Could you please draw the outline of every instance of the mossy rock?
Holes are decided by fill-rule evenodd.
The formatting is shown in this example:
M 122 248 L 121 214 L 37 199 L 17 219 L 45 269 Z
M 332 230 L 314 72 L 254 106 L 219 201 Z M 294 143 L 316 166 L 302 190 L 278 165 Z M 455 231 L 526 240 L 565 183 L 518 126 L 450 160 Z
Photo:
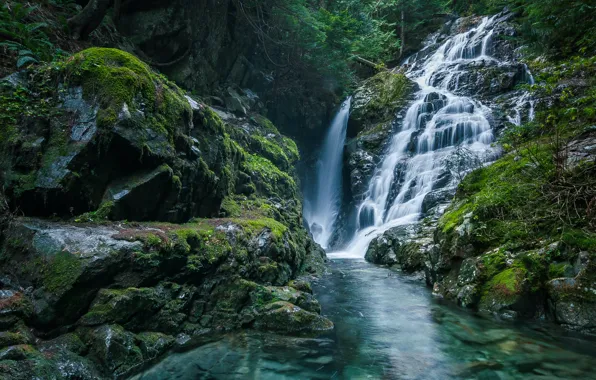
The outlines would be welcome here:
M 255 323 L 255 328 L 269 330 L 286 333 L 319 333 L 332 330 L 334 326 L 331 321 L 315 313 L 309 312 L 299 307 L 288 302 L 278 301 L 273 303 L 266 305 L 263 310 L 258 316 Z
M 136 344 L 135 335 L 125 330 L 120 325 L 103 325 L 87 332 L 85 339 L 90 348 L 89 356 L 99 363 L 111 373 L 117 377 L 125 376 L 136 369 L 140 368 L 144 361 L 142 351 Z
M 364 82 L 355 92 L 353 96 L 352 107 L 352 111 L 350 115 L 349 126 L 352 135 L 356 135 L 357 133 L 374 125 L 376 126 L 391 121 L 394 117 L 398 110 L 406 104 L 415 85 L 402 73 L 393 73 L 389 71 L 382 71 Z

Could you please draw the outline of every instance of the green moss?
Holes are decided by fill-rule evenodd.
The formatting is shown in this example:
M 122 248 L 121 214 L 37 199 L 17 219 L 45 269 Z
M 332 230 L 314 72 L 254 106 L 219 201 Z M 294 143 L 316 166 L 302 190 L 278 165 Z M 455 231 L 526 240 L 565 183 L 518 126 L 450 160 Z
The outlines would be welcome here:
M 65 64 L 63 69 L 64 75 L 69 84 L 82 85 L 85 98 L 98 100 L 101 107 L 98 113 L 98 127 L 112 126 L 116 121 L 125 103 L 128 107 L 130 112 L 134 114 L 142 101 L 147 119 L 143 121 L 143 125 L 165 133 L 172 137 L 175 131 L 185 120 L 190 121 L 192 111 L 182 92 L 178 87 L 161 76 L 156 75 L 147 65 L 133 55 L 117 49 L 101 48 L 90 48 L 74 55 Z
M 224 124 L 220 117 L 210 108 L 205 106 L 201 109 L 199 113 L 200 115 L 201 125 L 204 129 L 213 133 L 219 134 L 223 135 L 225 130 Z
M 250 137 L 252 141 L 251 146 L 253 151 L 257 152 L 265 158 L 269 160 L 281 169 L 285 169 L 289 168 L 294 161 L 291 161 L 286 154 L 286 151 L 278 143 L 271 139 L 258 135 L 251 135 Z M 295 155 L 293 158 L 294 159 L 298 158 Z
M 442 217 L 439 222 L 440 227 L 444 233 L 448 233 L 452 231 L 463 222 L 464 216 L 471 211 L 471 205 L 467 203 L 461 204 L 462 203 L 453 205 Z
M 296 144 L 295 141 L 287 137 L 282 137 L 283 147 L 285 150 L 286 154 L 291 162 L 299 161 L 300 157 L 300 153 Z
M 485 274 L 485 278 L 492 278 L 504 269 L 506 268 L 506 258 L 504 254 L 500 251 L 486 255 L 482 256 L 482 261 L 484 266 Z
M 90 48 L 79 53 L 70 58 L 65 65 L 64 69 L 68 79 L 75 83 L 83 86 L 85 97 L 97 97 L 107 110 L 118 112 L 125 103 L 132 106 L 135 96 L 140 93 L 149 102 L 148 107 L 153 107 L 156 100 L 156 87 L 153 81 L 154 75 L 149 67 L 133 55 L 117 49 L 99 48 Z
M 221 210 L 222 213 L 227 217 L 240 217 L 241 215 L 241 208 L 240 206 L 233 197 L 229 196 L 222 201 Z
M 262 218 L 260 219 L 234 219 L 234 222 L 238 224 L 244 228 L 250 235 L 255 236 L 263 230 L 268 228 L 272 233 L 273 237 L 277 239 L 281 239 L 288 229 L 285 225 L 273 219 L 267 218 Z
M 440 225 L 444 233 L 450 232 L 463 222 L 463 216 L 471 212 L 474 226 L 472 243 L 480 249 L 486 249 L 509 244 L 521 247 L 532 243 L 538 236 L 550 234 L 550 230 L 543 225 L 541 217 L 528 218 L 528 215 L 535 215 L 548 212 L 549 204 L 537 201 L 542 197 L 542 187 L 547 183 L 552 168 L 550 164 L 551 152 L 547 146 L 536 146 L 507 155 L 489 166 L 474 171 L 466 176 L 458 188 L 454 205 L 450 207 L 440 220 Z
M 268 119 L 266 117 L 259 114 L 255 114 L 251 116 L 251 121 L 252 121 L 256 124 L 261 127 L 266 131 L 277 135 L 279 134 L 279 132 L 273 123 Z
M 557 278 L 566 277 L 566 273 L 568 272 L 571 267 L 568 263 L 551 263 L 549 266 L 549 276 L 548 274 L 549 279 L 553 279 Z
M 579 230 L 567 230 L 561 235 L 561 240 L 564 244 L 573 249 L 578 249 L 584 251 L 592 252 L 596 252 L 596 233 L 590 233 Z
M 43 276 L 43 284 L 47 291 L 54 293 L 60 293 L 69 289 L 78 279 L 82 272 L 82 268 L 80 260 L 76 254 L 72 254 L 68 252 L 62 251 L 57 254 L 47 262 Z
M 79 223 L 84 222 L 99 222 L 103 221 L 108 220 L 112 210 L 114 206 L 114 202 L 110 201 L 108 202 L 103 202 L 97 210 L 91 212 L 85 213 L 75 218 L 75 222 Z
M 490 280 L 487 285 L 487 290 L 485 293 L 492 298 L 507 302 L 507 301 L 511 301 L 521 294 L 523 290 L 522 288 L 522 284 L 527 272 L 525 269 L 517 267 L 507 269 L 499 273 Z
M 250 174 L 253 181 L 256 185 L 258 190 L 268 196 L 279 196 L 284 199 L 296 197 L 297 193 L 297 187 L 293 178 L 289 175 L 278 168 L 270 161 L 265 158 L 252 154 L 246 154 L 243 166 L 244 171 Z

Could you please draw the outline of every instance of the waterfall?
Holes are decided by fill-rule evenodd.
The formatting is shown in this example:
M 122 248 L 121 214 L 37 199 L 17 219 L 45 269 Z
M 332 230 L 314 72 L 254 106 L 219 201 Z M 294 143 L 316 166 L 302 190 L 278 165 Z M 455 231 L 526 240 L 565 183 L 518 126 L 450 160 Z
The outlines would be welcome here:
M 415 101 L 410 105 L 400 129 L 394 135 L 384 158 L 370 182 L 365 200 L 359 206 L 356 233 L 344 252 L 332 252 L 328 256 L 339 258 L 364 258 L 369 243 L 376 237 L 393 227 L 417 222 L 422 215 L 422 208 L 425 197 L 433 190 L 457 185 L 457 181 L 444 164 L 461 149 L 474 156 L 476 162 L 485 163 L 496 159 L 498 153 L 490 144 L 495 140 L 489 119 L 491 110 L 469 97 L 455 95 L 452 91 L 456 91 L 459 84 L 460 66 L 481 61 L 498 61 L 491 56 L 493 31 L 497 16 L 484 18 L 477 27 L 449 38 L 430 56 L 420 61 L 409 62 L 407 75 L 421 87 Z
M 342 171 L 343 155 L 351 102 L 351 97 L 343 102 L 340 109 L 332 122 L 322 148 L 317 166 L 316 181 L 313 194 L 310 200 L 305 203 L 304 216 L 315 241 L 320 244 L 323 248 L 327 248 L 341 207 L 342 183 Z

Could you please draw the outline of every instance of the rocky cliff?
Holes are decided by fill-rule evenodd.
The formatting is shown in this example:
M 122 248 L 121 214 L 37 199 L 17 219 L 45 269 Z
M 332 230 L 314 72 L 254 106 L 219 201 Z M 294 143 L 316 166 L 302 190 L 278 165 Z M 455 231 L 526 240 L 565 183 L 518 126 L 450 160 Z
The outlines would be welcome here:
M 593 203 L 595 198 L 594 104 L 593 58 L 575 58 L 559 63 L 548 62 L 541 58 L 521 63 L 523 48 L 512 41 L 516 34 L 515 19 L 509 19 L 497 27 L 491 36 L 495 42 L 490 54 L 507 62 L 503 64 L 493 60 L 454 64 L 448 77 L 432 77 L 431 81 L 449 81 L 449 90 L 479 99 L 493 108 L 491 121 L 505 152 L 496 162 L 467 174 L 457 189 L 448 189 L 448 196 L 433 203 L 420 224 L 391 229 L 371 243 L 366 255 L 367 261 L 399 267 L 406 273 L 418 273 L 433 289 L 434 295 L 503 319 L 548 319 L 574 331 L 594 334 L 595 309 L 594 280 L 595 244 Z M 445 37 L 444 30 L 430 37 L 428 47 L 409 60 L 407 65 L 416 65 L 418 60 L 429 55 Z M 463 18 L 452 24 L 452 32 L 474 23 L 474 18 Z M 454 193 L 454 199 L 443 215 L 444 206 Z
M 241 115 L 223 107 L 213 108 L 194 98 L 132 55 L 116 49 L 91 48 L 60 61 L 11 75 L 2 80 L 0 109 L 3 116 L 1 148 L 2 180 L 11 215 L 3 216 L 0 264 L 1 302 L 0 373 L 8 378 L 88 378 L 128 376 L 172 347 L 184 347 L 207 335 L 243 327 L 296 333 L 331 329 L 332 323 L 319 315 L 320 308 L 301 276 L 320 272 L 325 255 L 302 227 L 301 202 L 293 165 L 300 157 L 295 143 L 281 134 L 271 122 L 248 106 Z M 259 103 L 254 95 L 239 92 L 237 96 L 249 105 Z

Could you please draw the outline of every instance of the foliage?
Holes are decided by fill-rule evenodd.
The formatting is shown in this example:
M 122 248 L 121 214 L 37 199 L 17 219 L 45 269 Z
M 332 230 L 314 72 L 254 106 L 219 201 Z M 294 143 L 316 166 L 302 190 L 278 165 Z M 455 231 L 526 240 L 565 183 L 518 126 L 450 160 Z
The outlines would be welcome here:
M 520 15 L 519 21 L 521 25 L 521 30 L 525 39 L 533 43 L 535 48 L 541 53 L 549 53 L 557 56 L 564 57 L 579 53 L 583 55 L 592 55 L 596 49 L 596 4 L 591 0 L 449 0 L 446 5 L 454 12 L 467 15 L 476 14 L 491 14 L 499 12 L 506 6 Z
M 47 0 L 34 3 L 21 1 L 6 1 L 0 8 L 0 51 L 15 58 L 15 68 L 22 68 L 43 61 L 51 61 L 63 55 L 64 51 L 56 45 L 57 39 L 62 38 L 62 32 L 65 28 L 65 17 L 73 11 L 74 2 L 69 0 Z

